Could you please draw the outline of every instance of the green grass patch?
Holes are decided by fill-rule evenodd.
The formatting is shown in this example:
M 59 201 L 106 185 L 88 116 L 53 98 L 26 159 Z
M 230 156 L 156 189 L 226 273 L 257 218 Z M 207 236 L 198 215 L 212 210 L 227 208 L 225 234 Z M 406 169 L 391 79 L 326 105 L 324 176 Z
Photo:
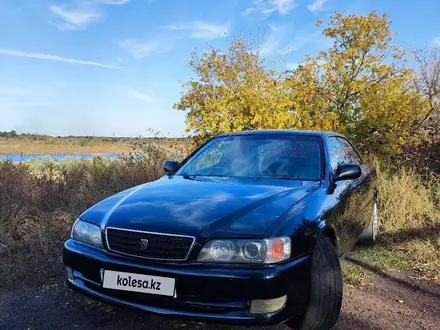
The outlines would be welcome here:
M 360 266 L 346 261 L 342 263 L 342 272 L 344 284 L 349 286 L 358 288 L 363 286 L 367 284 L 369 280 L 369 276 L 368 273 Z
M 410 269 L 411 261 L 409 257 L 403 253 L 397 250 L 391 250 L 379 245 L 375 246 L 366 248 L 362 248 L 355 251 L 356 256 L 366 262 L 385 271 L 389 271 L 397 269 Z
M 394 242 L 388 242 L 386 243 L 379 241 L 378 245 L 371 247 L 357 249 L 354 253 L 356 257 L 365 262 L 382 270 L 387 272 L 399 270 L 405 270 L 410 271 L 412 277 L 417 280 L 440 281 L 440 236 L 435 241 L 416 239 L 398 243 Z

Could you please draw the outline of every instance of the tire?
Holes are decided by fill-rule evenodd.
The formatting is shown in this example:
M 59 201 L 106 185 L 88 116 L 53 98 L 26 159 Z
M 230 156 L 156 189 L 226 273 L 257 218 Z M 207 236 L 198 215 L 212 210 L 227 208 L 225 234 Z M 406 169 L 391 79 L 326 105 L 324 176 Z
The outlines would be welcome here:
M 373 204 L 372 216 L 371 221 L 369 225 L 364 231 L 358 241 L 359 244 L 369 246 L 374 245 L 376 242 L 378 232 L 379 224 L 379 217 L 378 202 L 376 197 Z
M 343 291 L 342 272 L 336 250 L 332 242 L 328 237 L 321 235 L 312 254 L 311 261 L 311 277 L 309 302 L 301 321 L 298 327 L 298 323 L 287 323 L 288 326 L 301 330 L 328 330 L 335 324 L 339 316 L 341 308 Z

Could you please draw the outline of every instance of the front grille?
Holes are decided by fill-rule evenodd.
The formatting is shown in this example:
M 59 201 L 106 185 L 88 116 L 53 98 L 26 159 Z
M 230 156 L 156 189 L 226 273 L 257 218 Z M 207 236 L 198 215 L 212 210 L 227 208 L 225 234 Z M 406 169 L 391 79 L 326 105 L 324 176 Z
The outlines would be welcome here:
M 193 237 L 150 232 L 138 231 L 114 228 L 110 227 L 106 229 L 106 237 L 108 249 L 112 251 L 142 258 L 166 260 L 186 260 L 194 241 Z M 145 244 L 145 240 L 149 241 Z

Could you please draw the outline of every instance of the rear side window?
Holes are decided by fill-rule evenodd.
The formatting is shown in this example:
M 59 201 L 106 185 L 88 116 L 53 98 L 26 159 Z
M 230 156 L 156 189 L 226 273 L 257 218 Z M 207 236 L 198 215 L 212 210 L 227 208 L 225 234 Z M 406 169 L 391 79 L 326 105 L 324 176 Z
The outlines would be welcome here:
M 360 165 L 362 164 L 362 160 L 360 156 L 357 152 L 346 139 L 337 137 L 338 141 L 341 143 L 345 150 L 348 156 L 351 159 L 351 163 L 349 164 L 355 164 Z

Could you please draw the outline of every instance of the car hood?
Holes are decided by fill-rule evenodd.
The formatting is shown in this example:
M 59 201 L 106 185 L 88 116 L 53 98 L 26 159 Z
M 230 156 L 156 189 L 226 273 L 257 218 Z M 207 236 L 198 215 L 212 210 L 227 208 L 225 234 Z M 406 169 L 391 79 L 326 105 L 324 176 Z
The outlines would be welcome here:
M 109 227 L 117 227 L 138 230 L 189 235 L 199 237 L 243 237 L 241 238 L 260 236 L 285 212 L 297 202 L 319 187 L 320 182 L 255 179 L 218 178 L 208 177 L 187 178 L 180 176 L 166 176 L 154 182 L 135 187 L 110 197 L 91 208 L 81 215 L 81 219 L 100 225 L 102 229 Z

